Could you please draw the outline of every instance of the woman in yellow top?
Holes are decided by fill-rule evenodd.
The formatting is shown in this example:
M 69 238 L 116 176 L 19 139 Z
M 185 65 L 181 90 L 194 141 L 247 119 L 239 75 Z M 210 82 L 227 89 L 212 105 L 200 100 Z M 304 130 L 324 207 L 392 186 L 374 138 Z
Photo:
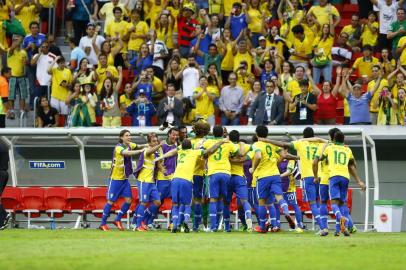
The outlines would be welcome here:
M 156 19 L 155 22 L 155 27 L 157 36 L 157 40 L 160 40 L 165 43 L 166 47 L 171 51 L 174 47 L 173 40 L 173 31 L 175 19 L 169 11 L 165 10 L 164 9 Z
M 387 80 L 388 80 L 391 92 L 393 98 L 397 99 L 398 97 L 398 92 L 400 88 L 406 89 L 406 70 L 400 65 L 398 65 L 398 66 L 393 72 L 388 75 Z M 397 77 L 395 79 L 391 79 L 395 76 Z
M 313 49 L 314 57 L 311 62 L 313 66 L 313 79 L 316 84 L 320 83 L 320 77 L 322 73 L 325 81 L 331 82 L 332 78 L 332 59 L 331 52 L 334 42 L 334 26 L 332 22 L 332 17 L 330 14 L 330 24 L 324 24 L 322 28 L 322 34 L 314 40 L 313 45 Z
M 208 122 L 211 126 L 215 126 L 214 105 L 214 100 L 216 96 L 216 92 L 215 88 L 208 86 L 208 82 L 206 77 L 201 77 L 199 81 L 199 87 L 195 88 L 193 98 L 195 100 L 196 110 L 196 116 L 202 118 Z
M 377 21 L 377 17 L 374 11 L 370 11 L 368 15 L 368 21 L 364 24 L 362 29 L 361 38 L 362 46 L 369 45 L 373 47 L 375 47 L 377 44 L 379 25 Z
M 305 22 L 301 23 L 304 29 L 306 37 L 313 43 L 314 39 L 319 35 L 320 29 L 320 25 L 317 20 L 313 14 L 308 14 L 304 17 L 304 21 Z
M 396 65 L 396 61 L 390 57 L 389 50 L 385 48 L 381 50 L 381 57 L 379 60 L 379 64 L 381 65 L 383 73 L 383 78 L 387 78 L 392 71 L 395 70 Z
M 286 44 L 287 41 L 280 36 L 279 28 L 276 26 L 272 26 L 270 32 L 269 41 L 269 45 L 272 49 L 273 46 L 275 50 L 276 48 L 277 54 L 277 55 L 281 56 L 284 61 L 283 53 L 284 47 L 284 46 L 288 46 L 290 45 Z M 266 60 L 266 59 L 267 58 L 263 59 Z
M 124 36 L 123 40 L 128 41 L 128 59 L 132 60 L 136 55 L 139 51 L 141 46 L 144 42 L 147 36 L 149 29 L 147 23 L 141 20 L 141 13 L 138 9 L 134 9 L 131 14 L 131 23 L 129 23 L 127 28 L 127 32 Z
M 222 79 L 223 81 L 227 81 L 230 73 L 233 72 L 234 60 L 233 49 L 238 42 L 242 36 L 242 31 L 235 41 L 232 40 L 231 33 L 230 29 L 224 29 L 221 40 L 220 45 L 222 49 L 223 58 L 221 64 L 221 71 Z
M 259 46 L 258 39 L 264 32 L 264 27 L 263 18 L 264 18 L 260 10 L 260 1 L 258 0 L 251 0 L 248 11 L 247 12 L 250 19 L 248 23 L 248 29 L 250 30 L 251 36 L 251 41 L 254 48 L 258 47 Z
M 289 41 L 293 43 L 294 38 L 293 34 L 291 30 L 296 25 L 300 24 L 303 19 L 304 15 L 303 11 L 298 9 L 298 4 L 297 0 L 282 0 L 279 4 L 277 11 L 279 19 L 280 17 L 281 19 L 281 30 L 280 28 L 281 35 Z

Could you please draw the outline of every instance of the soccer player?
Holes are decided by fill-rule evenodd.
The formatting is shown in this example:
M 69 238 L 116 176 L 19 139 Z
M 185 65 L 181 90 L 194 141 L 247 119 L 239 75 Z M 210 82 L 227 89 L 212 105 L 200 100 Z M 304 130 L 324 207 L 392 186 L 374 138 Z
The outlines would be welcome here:
M 296 189 L 295 180 L 299 170 L 298 163 L 294 160 L 283 160 L 278 166 L 281 174 L 281 178 L 283 194 L 284 198 L 288 205 L 292 206 L 295 212 L 296 222 L 297 223 L 296 232 L 300 233 L 303 232 L 304 226 L 302 220 L 302 214 L 300 209 L 297 203 L 296 194 Z
M 99 229 L 105 231 L 110 230 L 106 223 L 110 213 L 113 203 L 120 197 L 124 197 L 125 201 L 122 206 L 113 224 L 121 231 L 125 230 L 121 221 L 122 216 L 128 211 L 132 202 L 132 195 L 130 183 L 127 178 L 133 173 L 132 160 L 131 156 L 137 155 L 144 150 L 134 150 L 139 147 L 143 147 L 144 145 L 137 146 L 136 144 L 131 142 L 131 134 L 129 130 L 123 129 L 119 135 L 119 143 L 114 147 L 111 172 L 107 195 L 107 202 L 103 210 L 103 215 Z
M 331 206 L 336 217 L 336 221 L 340 223 L 340 231 L 346 236 L 351 236 L 347 228 L 347 220 L 342 211 L 344 208 L 339 209 L 347 200 L 348 185 L 350 177 L 350 173 L 349 164 L 356 164 L 351 149 L 347 146 L 344 145 L 344 134 L 340 131 L 336 131 L 334 137 L 334 143 L 330 144 L 326 143 L 323 147 L 320 156 L 317 156 L 313 162 L 313 169 L 314 177 L 318 180 L 318 161 L 324 157 L 327 159 L 330 180 L 329 185 L 329 189 L 331 202 Z M 366 185 L 358 178 L 356 178 L 357 184 L 364 190 Z M 340 232 L 336 230 L 335 235 L 338 236 Z
M 213 154 L 209 155 L 207 162 L 209 181 L 209 195 L 210 201 L 209 205 L 210 227 L 209 233 L 217 231 L 218 223 L 217 215 L 223 204 L 223 198 L 225 198 L 227 194 L 227 184 L 230 180 L 231 165 L 229 159 L 233 155 L 241 155 L 240 147 L 230 142 L 222 144 Z M 214 138 L 206 140 L 203 144 L 203 148 L 208 149 L 218 142 L 218 141 L 223 139 L 223 135 L 224 131 L 222 126 L 217 125 L 213 127 L 213 132 Z
M 190 218 L 191 212 L 193 180 L 194 169 L 200 157 L 212 153 L 224 143 L 229 141 L 228 139 L 224 139 L 217 142 L 209 150 L 196 149 L 192 149 L 192 144 L 190 140 L 184 139 L 182 143 L 182 147 L 173 150 L 154 160 L 156 161 L 173 156 L 177 155 L 177 167 L 173 176 L 171 190 L 173 207 L 172 208 L 172 213 L 173 225 L 172 232 L 175 233 L 178 231 L 178 227 L 182 223 L 185 233 L 189 233 L 189 228 L 188 223 Z M 184 209 L 184 220 L 180 221 L 180 209 Z
M 232 130 L 229 134 L 229 138 L 232 143 L 237 147 L 241 147 L 243 149 L 242 156 L 240 160 L 235 160 L 231 159 L 231 176 L 227 186 L 227 195 L 225 199 L 224 208 L 224 213 L 225 231 L 227 232 L 231 231 L 229 217 L 230 219 L 230 211 L 229 206 L 231 202 L 232 198 L 232 194 L 235 193 L 238 200 L 240 201 L 244 211 L 244 215 L 248 232 L 252 231 L 252 219 L 251 206 L 248 201 L 248 195 L 247 182 L 244 176 L 244 167 L 243 163 L 247 157 L 245 156 L 251 149 L 250 145 L 240 142 L 240 133 L 236 130 Z
M 171 156 L 163 159 L 163 164 L 158 171 L 156 178 L 156 184 L 158 192 L 160 196 L 161 203 L 163 203 L 165 198 L 171 198 L 171 182 L 172 176 L 175 171 L 176 167 L 176 162 L 177 156 Z M 167 134 L 167 138 L 165 142 L 164 141 L 161 148 L 162 150 L 162 155 L 172 150 L 177 148 L 177 142 L 179 135 L 179 130 L 176 128 L 170 128 Z M 147 224 L 149 228 L 153 228 L 152 223 L 153 221 L 151 213 L 149 213 L 148 208 L 144 219 L 148 219 Z
M 202 220 L 202 211 L 203 197 L 205 173 L 205 159 L 201 157 L 197 160 L 196 165 L 194 168 L 193 181 L 193 199 L 194 215 L 194 219 L 193 230 L 198 231 L 199 226 Z M 209 134 L 210 130 L 210 126 L 207 122 L 203 121 L 196 121 L 193 126 L 193 130 L 195 134 L 195 137 L 191 139 L 192 147 L 194 149 L 199 149 L 202 145 L 204 141 L 204 137 Z
M 284 142 L 275 140 L 265 139 L 263 140 L 280 147 L 291 148 L 297 151 L 297 154 L 300 158 L 300 173 L 303 181 L 305 196 L 310 205 L 311 211 L 313 216 L 320 228 L 320 234 L 327 234 L 328 232 L 324 231 L 325 227 L 320 220 L 320 214 L 319 209 L 317 204 L 318 188 L 318 183 L 315 181 L 312 169 L 313 160 L 315 159 L 319 145 L 319 141 L 327 142 L 325 140 L 317 138 L 316 137 L 317 141 L 309 141 L 306 139 L 314 138 L 314 130 L 310 127 L 306 127 L 303 132 L 303 136 L 304 140 L 297 140 L 290 142 Z
M 289 155 L 280 150 L 282 149 L 270 143 L 262 142 L 268 135 L 268 128 L 262 124 L 256 127 L 256 134 L 258 138 L 258 142 L 254 143 L 252 146 L 255 152 L 252 169 L 254 178 L 257 177 L 257 195 L 259 203 L 258 212 L 260 220 L 259 225 L 256 229 L 257 232 L 262 233 L 266 233 L 267 231 L 265 227 L 266 217 L 266 202 L 270 197 L 272 192 L 275 196 L 275 198 L 278 202 L 292 230 L 295 226 L 295 225 L 289 213 L 287 202 L 283 198 L 283 193 L 282 191 L 280 174 L 277 166 L 278 160 L 289 157 Z
M 141 225 L 144 220 L 144 213 L 146 209 L 147 204 L 150 203 L 148 209 L 151 214 L 152 218 L 153 218 L 157 215 L 161 202 L 157 188 L 154 179 L 154 175 L 156 170 L 156 166 L 161 166 L 159 162 L 155 164 L 154 160 L 159 154 L 157 152 L 163 144 L 159 142 L 157 135 L 155 133 L 151 133 L 147 135 L 148 147 L 142 152 L 137 163 L 137 168 L 134 174 L 137 180 L 139 197 L 140 203 L 137 208 L 136 219 L 136 226 L 134 230 L 141 231 L 145 231 L 148 229 Z

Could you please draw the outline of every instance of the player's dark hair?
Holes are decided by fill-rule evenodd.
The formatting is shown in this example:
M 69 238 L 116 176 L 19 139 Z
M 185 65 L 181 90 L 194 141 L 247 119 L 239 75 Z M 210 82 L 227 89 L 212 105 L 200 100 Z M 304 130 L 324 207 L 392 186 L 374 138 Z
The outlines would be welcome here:
M 188 139 L 184 139 L 182 142 L 182 149 L 184 150 L 191 149 L 192 147 L 191 141 Z
M 302 25 L 299 24 L 295 26 L 290 30 L 294 33 L 292 34 L 304 34 L 304 29 Z
M 178 131 L 180 130 L 176 127 L 173 127 L 169 129 L 167 133 L 168 137 L 173 131 Z
M 122 8 L 117 6 L 113 8 L 113 14 L 117 11 L 121 11 L 119 12 L 123 13 L 123 10 L 121 9 Z
M 213 135 L 216 137 L 223 137 L 223 127 L 220 125 L 215 125 L 213 128 Z
M 252 139 L 251 139 L 253 143 L 257 142 L 258 140 L 257 134 L 256 136 L 255 133 L 252 137 Z
M 179 132 L 181 129 L 186 129 L 188 128 L 184 125 L 179 125 L 177 128 Z
M 229 137 L 230 141 L 234 143 L 238 143 L 240 140 L 240 135 L 238 131 L 237 130 L 234 130 L 230 131 L 228 135 L 229 135 Z
M 207 122 L 199 121 L 193 125 L 193 130 L 195 133 L 196 137 L 201 138 L 209 134 L 210 130 L 210 126 Z
M 153 138 L 157 137 L 157 134 L 153 132 L 152 132 L 148 134 L 147 135 L 147 142 L 150 143 L 151 142 Z
M 336 132 L 341 130 L 337 128 L 333 128 L 329 130 L 329 133 L 328 131 L 331 140 L 334 140 L 335 134 L 338 133 Z
M 303 138 L 309 138 L 314 137 L 314 132 L 313 128 L 309 127 L 306 127 L 303 131 Z
M 334 136 L 334 138 L 335 142 L 340 143 L 344 143 L 344 138 L 345 138 L 344 134 L 340 131 L 337 131 Z
M 264 125 L 258 125 L 256 129 L 256 133 L 257 137 L 264 138 L 266 138 L 268 135 L 268 128 Z
M 125 129 L 121 131 L 120 130 L 119 137 L 119 142 L 122 143 L 123 143 L 122 137 L 127 133 L 127 132 L 131 134 L 131 132 L 129 130 Z

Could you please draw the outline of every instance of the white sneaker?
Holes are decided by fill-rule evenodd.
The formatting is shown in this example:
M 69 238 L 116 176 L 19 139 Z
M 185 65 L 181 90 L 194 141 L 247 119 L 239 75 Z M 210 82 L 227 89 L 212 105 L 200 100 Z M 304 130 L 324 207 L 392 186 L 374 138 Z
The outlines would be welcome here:
M 248 232 L 252 232 L 253 230 L 253 224 L 252 219 L 246 219 L 247 229 Z

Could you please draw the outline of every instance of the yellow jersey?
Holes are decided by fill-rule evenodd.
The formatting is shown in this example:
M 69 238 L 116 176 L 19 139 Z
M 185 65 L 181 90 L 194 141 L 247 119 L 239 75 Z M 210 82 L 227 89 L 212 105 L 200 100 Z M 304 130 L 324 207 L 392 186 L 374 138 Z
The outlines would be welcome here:
M 196 115 L 202 117 L 206 119 L 214 114 L 214 104 L 212 99 L 211 101 L 207 95 L 208 94 L 203 93 L 200 97 L 196 99 L 195 105 L 196 109 Z M 215 88 L 207 85 L 207 89 L 208 93 L 212 94 L 217 96 L 217 92 Z M 202 90 L 203 91 L 201 87 L 197 87 L 194 91 L 195 94 L 199 94 Z
M 363 58 L 365 57 L 360 57 L 356 59 L 352 67 L 354 70 L 357 69 L 358 69 L 359 75 L 362 77 L 366 77 L 370 78 L 372 75 L 372 68 L 373 66 L 378 64 L 379 62 L 379 60 L 377 58 L 373 57 L 372 56 L 370 60 L 368 59 Z
M 196 162 L 196 164 L 194 168 L 194 172 L 193 175 L 199 176 L 203 176 L 205 173 L 205 159 L 202 157 L 200 157 Z M 194 149 L 196 150 L 201 148 L 202 147 L 202 143 L 204 140 L 204 138 L 193 138 L 191 139 L 190 140 L 192 145 L 192 149 Z
M 329 175 L 328 162 L 326 158 L 325 158 L 320 161 L 319 162 L 319 167 L 318 172 L 320 179 L 320 184 L 328 185 L 330 176 Z M 316 156 L 319 157 L 321 156 L 321 152 L 324 146 L 324 144 L 319 144 L 319 145 Z
M 112 166 L 110 177 L 111 180 L 124 180 L 126 179 L 125 170 L 124 157 L 122 154 L 123 151 L 128 149 L 129 150 L 135 150 L 138 146 L 134 143 L 130 143 L 130 145 L 128 148 L 127 146 L 123 144 L 119 144 L 115 147 L 113 155 Z M 132 167 L 132 162 L 131 165 Z
M 222 60 L 221 65 L 221 70 L 229 71 L 233 71 L 234 61 L 234 56 L 232 52 L 232 47 L 231 42 L 230 42 L 226 44 L 226 51 Z
M 111 2 L 107 2 L 109 3 L 104 4 L 102 8 L 99 11 L 99 13 L 105 16 L 105 23 L 104 32 L 108 31 L 107 30 L 107 25 L 112 21 L 115 19 L 113 11 L 114 7 L 119 7 L 121 8 L 123 13 L 122 14 L 123 17 L 128 15 L 127 12 L 127 10 L 123 4 L 119 3 L 116 5 L 115 5 Z
M 119 99 L 120 106 L 122 104 L 126 105 L 124 106 L 127 107 L 131 105 L 132 101 L 131 96 L 129 99 L 129 96 L 128 98 L 126 94 L 122 94 Z
M 328 5 L 327 5 L 323 7 L 319 6 L 313 6 L 309 9 L 308 14 L 313 13 L 317 19 L 317 20 L 320 25 L 329 24 L 329 18 Z M 332 4 L 331 6 L 331 12 L 333 16 L 333 17 L 337 18 L 340 17 L 338 10 Z
M 109 72 L 111 73 L 113 78 L 116 79 L 118 78 L 118 72 L 115 66 L 109 65 L 108 66 L 104 68 L 100 66 L 95 71 L 98 77 L 96 86 L 97 94 L 99 95 L 103 86 L 104 81 L 107 77 L 107 72 Z
M 334 41 L 334 37 L 330 36 L 326 39 L 322 39 L 321 36 L 318 36 L 313 42 L 313 48 L 317 50 L 319 54 L 320 53 L 324 53 L 322 54 L 327 57 L 328 61 L 332 59 L 331 51 L 333 46 Z
M 11 75 L 14 77 L 21 77 L 25 75 L 24 72 L 25 65 L 27 60 L 27 54 L 25 50 L 21 49 L 15 49 L 12 54 L 9 51 L 7 54 L 7 63 L 8 65 L 11 69 Z
M 253 62 L 253 58 L 249 52 L 247 50 L 247 52 L 242 54 L 239 52 L 238 51 L 236 55 L 234 55 L 233 64 L 233 69 L 235 72 L 238 68 L 241 62 L 243 61 L 247 62 L 248 66 L 247 71 L 250 73 Z
M 195 169 L 204 152 L 204 150 L 194 149 L 186 149 L 188 150 L 179 149 L 178 151 L 177 166 L 175 172 L 172 179 L 179 178 L 192 182 L 193 182 L 193 178 Z
M 128 50 L 132 50 L 138 52 L 142 44 L 143 42 L 144 44 L 144 39 L 137 36 L 142 35 L 147 35 L 149 30 L 147 23 L 143 21 L 138 21 L 134 26 L 134 23 L 131 23 L 127 25 L 127 32 L 133 25 L 135 29 L 130 35 L 128 43 Z
M 148 155 L 146 155 L 146 150 L 144 150 L 141 155 L 143 156 L 143 166 L 138 175 L 138 181 L 148 183 L 154 183 L 155 163 L 154 161 L 155 157 L 155 153 L 152 153 Z
M 312 44 L 308 38 L 306 37 L 304 37 L 303 41 L 295 37 L 291 47 L 295 49 L 295 53 L 302 55 L 306 55 L 307 56 L 312 54 Z M 307 62 L 308 61 L 303 59 L 303 58 L 293 55 L 291 55 L 290 58 L 290 60 L 305 62 Z
M 369 45 L 373 46 L 373 47 L 377 45 L 377 42 L 379 30 L 379 26 L 378 22 L 373 22 L 371 27 L 376 29 L 376 32 L 374 33 L 371 31 L 369 27 L 365 24 L 361 35 L 362 46 Z
M 250 22 L 248 23 L 248 27 L 252 34 L 253 33 L 262 33 L 262 27 L 263 23 L 262 16 L 261 12 L 257 9 L 253 8 L 251 8 L 248 10 L 248 14 L 250 17 Z M 228 16 L 227 14 L 226 16 Z
M 209 156 L 207 160 L 208 175 L 219 173 L 231 174 L 231 165 L 229 160 L 230 156 L 234 155 L 239 151 L 239 147 L 230 142 L 222 144 L 214 153 Z M 206 140 L 203 144 L 203 148 L 207 150 L 210 148 L 220 140 L 224 138 L 215 138 Z
M 30 33 L 30 29 L 29 26 L 31 22 L 36 21 L 34 22 L 39 22 L 39 13 L 37 10 L 36 6 L 33 4 L 28 4 L 23 7 L 18 14 L 14 15 L 21 23 L 26 33 Z M 15 8 L 16 9 L 22 5 L 16 5 Z
M 406 64 L 406 50 L 403 50 L 400 56 L 400 62 L 402 66 L 405 66 Z M 402 48 L 406 43 L 406 36 L 405 36 L 401 38 L 400 39 L 398 43 L 398 47 L 396 48 Z
M 353 153 L 349 147 L 342 144 L 335 143 L 327 146 L 323 155 L 327 158 L 329 173 L 330 178 L 336 176 L 341 176 L 350 179 L 349 171 L 348 166 L 350 160 L 354 160 Z
M 281 148 L 276 146 L 272 144 L 259 141 L 254 143 L 252 147 L 255 153 L 261 152 L 261 159 L 257 167 L 253 173 L 253 181 L 256 185 L 256 180 L 260 180 L 262 178 L 276 175 L 280 175 L 278 167 L 278 161 L 280 157 L 279 152 L 280 154 Z
M 388 82 L 386 79 L 382 79 L 378 88 L 374 93 L 370 102 L 370 112 L 376 112 L 376 113 L 380 110 L 374 106 L 376 101 L 378 100 L 383 87 L 388 86 Z M 370 91 L 375 87 L 376 81 L 377 80 L 371 80 L 368 84 L 367 88 L 369 92 Z
M 292 143 L 293 147 L 297 152 L 297 154 L 300 158 L 300 168 L 301 178 L 303 179 L 307 177 L 314 177 L 312 166 L 313 166 L 313 160 L 316 158 L 318 149 L 320 144 L 319 143 L 304 141 L 293 141 Z
M 66 87 L 61 86 L 61 83 L 65 81 L 68 85 L 70 85 L 73 79 L 71 71 L 67 68 L 65 68 L 61 71 L 58 67 L 54 67 L 52 70 L 52 75 L 51 73 L 52 79 L 52 91 L 51 96 L 58 100 L 63 101 L 65 101 L 68 95 L 68 88 Z
M 239 176 L 244 177 L 244 163 L 240 162 L 236 163 L 231 162 L 231 175 L 235 175 Z M 251 146 L 247 144 L 244 144 L 243 149 L 244 147 L 244 151 L 243 154 L 245 155 L 251 150 Z M 233 144 L 235 145 L 239 147 L 239 144 Z

